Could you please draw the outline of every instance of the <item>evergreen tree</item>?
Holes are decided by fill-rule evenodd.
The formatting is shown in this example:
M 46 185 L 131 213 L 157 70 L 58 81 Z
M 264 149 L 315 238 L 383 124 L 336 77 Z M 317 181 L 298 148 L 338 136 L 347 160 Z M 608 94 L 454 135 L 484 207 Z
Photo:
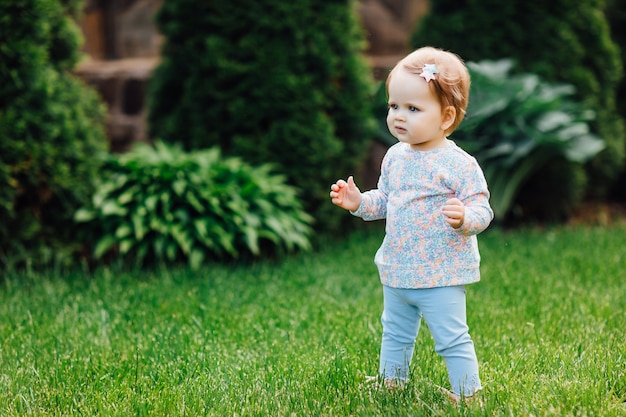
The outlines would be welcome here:
M 613 41 L 621 48 L 623 74 L 626 74 L 626 0 L 607 0 L 607 10 L 606 14 L 609 21 Z M 614 184 L 613 191 L 611 197 L 622 201 L 626 201 L 626 166 L 622 170 L 620 177 Z M 626 121 L 626 75 L 624 76 L 617 89 L 617 108 L 622 118 Z M 624 145 L 626 148 L 626 141 Z
M 91 195 L 99 164 L 98 153 L 105 150 L 104 120 L 105 110 L 97 94 L 69 73 L 79 58 L 80 32 L 72 17 L 80 8 L 82 2 L 71 0 L 0 0 L 0 37 L 2 44 L 0 51 L 0 268 L 27 264 L 36 265 L 55 259 L 69 261 L 73 245 L 79 245 L 77 228 L 73 227 L 73 212 L 87 202 Z
M 432 9 L 429 15 L 419 23 L 411 42 L 415 47 L 427 44 L 454 51 L 468 61 L 507 58 L 515 58 L 517 71 L 535 73 L 545 81 L 570 83 L 576 87 L 578 99 L 588 108 L 596 112 L 596 119 L 592 124 L 593 131 L 606 141 L 607 148 L 588 164 L 587 171 L 590 176 L 588 193 L 593 196 L 604 196 L 624 165 L 626 136 L 624 121 L 616 110 L 616 89 L 622 76 L 622 64 L 618 47 L 611 39 L 602 0 L 559 0 L 555 1 L 515 0 L 504 2 L 497 0 L 438 0 L 432 2 Z
M 300 1 L 242 0 L 237 2 L 173 0 L 164 3 L 157 20 L 165 39 L 162 62 L 153 75 L 151 83 L 149 119 L 151 137 L 181 143 L 189 150 L 218 145 L 224 154 L 239 156 L 254 164 L 272 162 L 290 183 L 302 189 L 306 208 L 317 218 L 316 229 L 333 229 L 341 219 L 342 214 L 328 203 L 328 186 L 338 177 L 353 173 L 367 151 L 373 129 L 370 106 L 373 88 L 370 82 L 370 71 L 360 55 L 362 40 L 353 2 L 349 0 L 304 0 Z
M 626 75 L 626 0 L 607 0 L 606 15 L 609 22 L 611 35 L 613 42 L 621 48 L 623 74 Z M 618 101 L 617 104 L 618 109 L 622 117 L 626 118 L 626 76 L 624 76 L 619 84 L 617 92 Z

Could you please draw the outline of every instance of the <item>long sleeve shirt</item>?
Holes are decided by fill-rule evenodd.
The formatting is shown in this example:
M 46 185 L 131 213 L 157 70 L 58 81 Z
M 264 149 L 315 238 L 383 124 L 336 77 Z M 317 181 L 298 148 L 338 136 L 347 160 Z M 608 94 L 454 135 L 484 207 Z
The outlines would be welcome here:
M 489 204 L 489 193 L 484 175 L 477 161 L 450 140 L 446 147 L 428 151 L 413 150 L 407 143 L 397 143 L 390 148 L 383 159 L 377 189 L 364 192 L 361 204 L 353 214 L 366 220 L 386 219 L 385 238 L 375 257 L 382 285 L 398 288 L 428 288 L 469 284 L 480 280 L 480 258 L 476 235 L 487 228 L 493 217 L 493 212 Z M 465 206 L 465 219 L 461 227 L 454 229 L 445 220 L 441 210 L 449 198 L 458 198 Z

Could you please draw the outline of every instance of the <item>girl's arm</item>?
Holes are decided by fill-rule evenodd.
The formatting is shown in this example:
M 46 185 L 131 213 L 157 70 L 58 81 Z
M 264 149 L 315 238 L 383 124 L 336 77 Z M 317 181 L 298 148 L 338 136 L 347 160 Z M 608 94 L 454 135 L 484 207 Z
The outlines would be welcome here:
M 444 206 L 442 210 L 448 224 L 460 233 L 466 235 L 475 235 L 481 232 L 487 228 L 493 218 L 493 213 L 488 202 L 489 195 L 488 192 L 486 194 L 482 193 L 470 196 L 469 198 L 465 199 L 465 203 L 456 198 L 449 199 Z
M 362 193 L 362 201 L 357 210 L 350 212 L 354 215 L 361 218 L 366 221 L 378 220 L 386 218 L 387 208 L 387 195 L 380 189 L 375 189 Z
M 489 203 L 489 193 L 484 175 L 480 167 L 474 159 L 472 165 L 459 179 L 457 197 L 448 200 L 442 210 L 447 222 L 460 234 L 469 235 L 475 235 L 486 229 L 492 221 L 494 215 Z

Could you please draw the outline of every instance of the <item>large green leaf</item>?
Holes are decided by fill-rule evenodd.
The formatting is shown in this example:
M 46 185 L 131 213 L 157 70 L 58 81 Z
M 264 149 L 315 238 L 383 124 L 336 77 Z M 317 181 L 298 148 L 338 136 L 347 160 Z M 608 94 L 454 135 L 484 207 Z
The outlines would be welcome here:
M 105 235 L 99 239 L 94 249 L 94 258 L 99 259 L 112 248 L 117 244 L 117 240 L 114 236 L 110 235 Z

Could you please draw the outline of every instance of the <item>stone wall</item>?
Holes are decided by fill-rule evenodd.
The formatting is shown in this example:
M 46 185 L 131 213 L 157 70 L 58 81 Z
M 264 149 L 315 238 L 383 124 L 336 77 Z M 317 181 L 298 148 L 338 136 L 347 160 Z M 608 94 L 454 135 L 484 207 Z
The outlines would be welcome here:
M 367 43 L 366 55 L 372 67 L 374 77 L 379 80 L 385 78 L 388 72 L 409 50 L 409 39 L 419 17 L 427 13 L 428 5 L 428 0 L 360 0 L 358 10 L 366 37 Z
M 86 61 L 80 64 L 76 71 L 79 76 L 97 89 L 106 104 L 108 109 L 107 113 L 106 132 L 110 145 L 110 150 L 117 152 L 127 150 L 136 141 L 147 141 L 147 109 L 145 101 L 148 82 L 152 71 L 158 63 L 158 57 L 152 58 L 130 58 L 106 61 Z
M 75 69 L 78 75 L 97 89 L 108 108 L 106 129 L 111 151 L 122 151 L 128 149 L 134 141 L 147 141 L 147 110 L 145 101 L 148 82 L 152 71 L 158 63 L 162 36 L 158 33 L 154 20 L 155 14 L 161 6 L 163 0 L 88 0 L 80 24 L 85 40 L 83 51 L 87 58 Z
M 85 39 L 83 51 L 87 58 L 75 69 L 78 75 L 98 90 L 108 107 L 107 133 L 112 151 L 124 151 L 135 141 L 148 141 L 147 133 L 145 95 L 151 73 L 159 61 L 159 54 L 162 37 L 158 32 L 153 18 L 164 0 L 88 0 L 80 23 Z M 361 0 L 358 5 L 358 11 L 362 21 L 368 45 L 365 53 L 376 79 L 384 79 L 390 68 L 408 51 L 410 34 L 419 16 L 427 11 L 428 0 Z

